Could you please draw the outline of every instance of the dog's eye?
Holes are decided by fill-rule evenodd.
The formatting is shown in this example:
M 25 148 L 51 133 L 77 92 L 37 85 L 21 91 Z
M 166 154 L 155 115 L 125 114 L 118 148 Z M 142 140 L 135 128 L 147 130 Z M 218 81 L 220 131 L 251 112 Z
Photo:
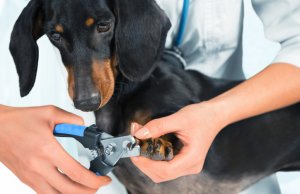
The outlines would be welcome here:
M 52 40 L 59 42 L 61 39 L 61 34 L 54 32 L 52 34 L 51 32 L 51 36 L 50 34 Z
M 97 30 L 99 33 L 106 32 L 111 28 L 111 24 L 108 22 L 99 22 L 97 25 Z

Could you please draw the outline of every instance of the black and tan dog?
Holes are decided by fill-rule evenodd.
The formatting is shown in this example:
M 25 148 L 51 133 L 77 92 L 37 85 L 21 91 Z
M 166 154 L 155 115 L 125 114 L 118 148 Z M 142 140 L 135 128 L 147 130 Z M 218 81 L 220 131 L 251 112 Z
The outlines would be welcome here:
M 164 13 L 153 0 L 31 0 L 20 16 L 15 25 L 11 39 L 10 49 L 16 65 L 20 83 L 20 91 L 22 96 L 26 96 L 34 86 L 38 62 L 38 47 L 36 42 L 42 35 L 46 34 L 54 45 L 60 50 L 63 61 L 69 73 L 69 93 L 74 102 L 76 108 L 86 111 L 96 111 L 97 125 L 110 133 L 117 135 L 129 133 L 129 124 L 133 121 L 143 124 L 152 119 L 168 115 L 187 105 L 209 99 L 240 83 L 212 79 L 193 71 L 185 71 L 177 66 L 175 61 L 170 62 L 162 56 L 167 33 L 170 27 L 170 22 Z M 216 138 L 209 151 L 202 174 L 183 177 L 176 180 L 156 185 L 127 160 L 121 161 L 115 172 L 131 194 L 227 194 L 237 193 L 264 177 L 280 170 L 300 170 L 300 104 L 239 122 L 226 127 Z M 177 151 L 180 145 L 175 138 L 167 141 L 165 136 L 159 139 L 143 142 L 143 154 L 153 159 L 167 160 L 172 158 L 173 150 Z

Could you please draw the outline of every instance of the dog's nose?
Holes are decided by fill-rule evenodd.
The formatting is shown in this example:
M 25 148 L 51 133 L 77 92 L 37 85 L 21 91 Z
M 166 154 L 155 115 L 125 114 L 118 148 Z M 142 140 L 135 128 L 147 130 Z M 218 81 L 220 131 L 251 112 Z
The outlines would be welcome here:
M 74 104 L 77 109 L 84 111 L 94 111 L 98 110 L 98 109 L 100 106 L 101 99 L 98 97 L 93 97 L 93 98 L 81 100 L 74 100 Z

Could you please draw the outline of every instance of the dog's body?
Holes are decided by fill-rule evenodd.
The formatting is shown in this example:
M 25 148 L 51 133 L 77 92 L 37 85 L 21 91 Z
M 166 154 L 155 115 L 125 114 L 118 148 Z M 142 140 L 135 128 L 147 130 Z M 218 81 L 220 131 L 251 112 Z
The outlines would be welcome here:
M 10 49 L 15 61 L 20 79 L 20 89 L 22 97 L 27 95 L 33 86 L 37 67 L 38 49 L 35 41 L 44 34 L 47 34 L 53 44 L 59 48 L 64 63 L 69 73 L 69 92 L 77 108 L 86 111 L 96 110 L 97 125 L 101 128 L 114 135 L 129 134 L 129 124 L 133 121 L 143 124 L 152 119 L 172 114 L 187 105 L 210 99 L 240 83 L 223 80 L 212 79 L 194 71 L 186 71 L 177 64 L 176 60 L 171 62 L 162 56 L 165 40 L 170 24 L 166 16 L 153 0 L 100 0 L 96 1 L 90 0 L 32 0 L 24 10 L 16 23 L 12 36 Z M 235 123 L 222 130 L 213 143 L 208 153 L 202 174 L 183 177 L 176 180 L 160 184 L 155 184 L 127 160 L 120 161 L 119 166 L 114 170 L 116 174 L 132 194 L 157 194 L 174 193 L 194 194 L 198 193 L 216 194 L 237 193 L 264 177 L 280 170 L 300 170 L 300 104 Z M 181 143 L 176 139 L 171 139 L 175 151 Z
M 167 193 L 202 194 L 232 194 L 237 193 L 264 177 L 280 170 L 300 170 L 300 143 L 299 139 L 300 133 L 300 103 L 293 106 L 273 112 L 242 121 L 231 125 L 222 130 L 215 140 L 210 149 L 206 159 L 202 174 L 184 177 L 166 183 L 156 184 L 144 175 L 128 160 L 120 161 L 118 166 L 115 170 L 116 175 L 124 184 L 132 194 L 163 194 Z M 131 121 L 143 122 L 173 113 L 187 105 L 207 100 L 223 92 L 236 85 L 241 82 L 211 79 L 195 71 L 186 71 L 162 60 L 153 73 L 150 78 L 139 84 L 126 82 L 121 94 L 116 93 L 108 105 L 103 108 L 96 113 L 97 125 L 116 135 L 126 134 L 130 133 L 129 125 Z

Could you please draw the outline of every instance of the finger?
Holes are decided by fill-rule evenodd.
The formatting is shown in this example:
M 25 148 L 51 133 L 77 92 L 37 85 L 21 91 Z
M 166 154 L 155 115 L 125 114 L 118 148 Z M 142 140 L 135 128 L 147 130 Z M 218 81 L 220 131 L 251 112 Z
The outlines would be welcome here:
M 136 131 L 140 130 L 143 126 L 135 122 L 134 121 L 131 125 L 131 135 L 133 135 L 137 132 Z
M 59 194 L 60 192 L 54 188 L 48 183 L 44 181 L 40 181 L 39 183 L 38 181 L 38 188 L 34 190 L 39 194 L 46 194 L 44 193 L 51 194 Z
M 59 169 L 71 179 L 76 182 L 86 186 L 92 188 L 96 189 L 102 186 L 109 184 L 112 180 L 107 176 L 98 176 L 84 167 L 63 150 L 63 149 L 58 143 L 54 143 L 57 145 L 53 148 L 51 148 L 52 152 L 51 156 L 52 156 L 51 160 L 52 160 L 55 166 Z
M 132 158 L 132 162 L 146 175 L 153 181 L 157 183 L 163 182 L 166 181 L 177 178 L 177 176 L 172 174 L 166 174 L 165 172 L 168 167 L 168 162 L 159 161 L 155 161 L 142 157 L 134 157 L 136 158 Z
M 73 181 L 66 176 L 60 173 L 55 167 L 49 166 L 47 168 L 43 168 L 43 174 L 49 184 L 56 189 L 61 193 L 94 193 L 98 190 L 96 189 L 88 188 Z
M 59 192 L 51 186 L 50 185 L 50 184 L 45 181 L 44 178 L 39 175 L 35 174 L 33 174 L 31 175 L 31 179 L 28 183 L 29 186 L 34 189 L 37 193 L 42 194 L 46 193 L 53 194 L 59 194 Z
M 182 176 L 199 173 L 202 168 L 203 162 L 204 164 L 204 158 L 206 157 L 200 157 L 204 154 L 200 153 L 199 154 L 199 150 L 193 149 L 191 149 L 191 146 L 184 146 L 180 152 L 175 156 L 173 160 L 169 161 L 169 166 L 174 172 L 180 176 Z
M 144 127 L 140 129 L 135 132 L 134 136 L 140 139 L 155 138 L 159 137 L 166 134 L 179 131 L 181 130 L 180 127 L 181 126 L 177 124 L 178 117 L 177 119 L 175 115 L 171 115 L 169 116 L 153 120 L 147 123 Z
M 61 109 L 57 107 L 51 106 L 45 106 L 45 112 L 49 114 L 45 114 L 45 117 L 46 115 L 47 119 L 51 119 L 51 128 L 54 128 L 54 125 L 63 123 L 67 123 L 80 125 L 84 125 L 84 120 L 79 116 L 66 111 Z
M 138 157 L 132 158 L 132 162 L 144 173 L 148 176 L 154 181 L 157 182 L 161 182 L 175 179 L 181 176 L 184 176 L 190 174 L 194 174 L 200 170 L 200 169 L 201 168 L 196 165 L 203 162 L 201 161 L 199 162 L 200 158 L 199 160 L 195 160 L 195 154 L 198 155 L 197 153 L 191 152 L 191 151 L 188 147 L 184 147 L 178 155 L 176 155 L 174 159 L 168 162 L 162 161 L 155 161 L 142 157 Z
M 132 161 L 134 165 L 138 167 L 141 171 L 145 173 L 146 172 L 151 172 L 152 170 L 154 171 L 158 170 L 164 166 L 166 165 L 164 164 L 168 162 L 158 161 L 154 161 L 144 157 L 135 157 L 130 159 L 132 160 Z

